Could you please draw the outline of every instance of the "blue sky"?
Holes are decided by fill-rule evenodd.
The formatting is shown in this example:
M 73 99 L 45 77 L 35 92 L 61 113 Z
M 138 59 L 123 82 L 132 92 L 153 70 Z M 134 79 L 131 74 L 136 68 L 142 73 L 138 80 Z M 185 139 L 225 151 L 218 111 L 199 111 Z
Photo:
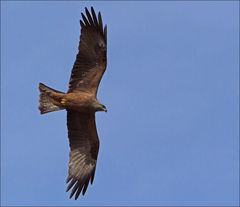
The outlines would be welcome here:
M 27 2 L 5 2 L 1 3 L 1 153 L 1 187 L 2 205 L 123 205 L 238 205 L 239 181 L 239 57 L 239 2 L 206 1 L 198 2 L 183 1 L 179 2 L 106 2 Z M 67 199 L 69 194 L 65 193 L 69 150 L 66 125 L 66 112 L 62 111 L 40 116 L 38 109 L 38 83 L 42 82 L 58 90 L 66 91 L 71 70 L 77 51 L 80 30 L 79 19 L 85 6 L 93 6 L 96 11 L 101 11 L 104 21 L 108 26 L 108 68 L 101 83 L 98 99 L 108 107 L 108 113 L 97 113 L 97 127 L 101 143 L 94 185 L 89 186 L 86 195 L 77 201 Z

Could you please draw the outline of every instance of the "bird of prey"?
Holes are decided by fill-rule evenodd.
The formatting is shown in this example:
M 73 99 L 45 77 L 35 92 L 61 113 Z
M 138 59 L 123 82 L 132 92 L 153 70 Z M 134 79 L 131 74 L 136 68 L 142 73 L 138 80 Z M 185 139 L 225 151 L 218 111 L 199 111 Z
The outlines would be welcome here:
M 85 7 L 85 15 L 81 12 L 82 18 L 80 21 L 81 29 L 80 41 L 75 62 L 73 66 L 69 83 L 69 88 L 67 93 L 61 92 L 51 88 L 41 83 L 39 85 L 40 97 L 40 101 L 39 109 L 42 114 L 65 109 L 67 112 L 67 123 L 69 143 L 70 147 L 68 176 L 67 179 L 68 186 L 66 191 L 71 190 L 70 199 L 74 194 L 76 200 L 81 192 L 84 195 L 87 189 L 89 182 L 93 183 L 99 148 L 99 142 L 95 120 L 95 112 L 100 111 L 108 112 L 107 111 L 106 107 L 97 100 L 97 93 L 100 81 L 106 69 L 107 59 L 107 27 L 103 25 L 100 11 L 97 16 L 92 6 L 90 11 Z

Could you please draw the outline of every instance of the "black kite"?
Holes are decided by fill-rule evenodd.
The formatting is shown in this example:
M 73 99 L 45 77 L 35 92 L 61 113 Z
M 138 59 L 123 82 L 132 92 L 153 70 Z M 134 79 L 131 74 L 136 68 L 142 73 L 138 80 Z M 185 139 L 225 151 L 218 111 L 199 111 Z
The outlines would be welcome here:
M 101 15 L 99 11 L 98 18 L 91 6 L 91 14 L 85 7 L 86 17 L 82 12 L 82 20 L 80 20 L 81 30 L 80 42 L 79 45 L 75 63 L 74 63 L 70 79 L 68 92 L 64 93 L 53 89 L 41 83 L 39 84 L 40 96 L 40 104 L 39 109 L 42 114 L 54 111 L 65 109 L 67 110 L 67 120 L 68 134 L 70 145 L 70 156 L 67 182 L 68 184 L 67 191 L 71 190 L 70 199 L 75 193 L 75 198 L 76 200 L 82 191 L 83 196 L 87 189 L 89 182 L 93 182 L 96 166 L 99 147 L 99 142 L 95 120 L 95 112 L 100 111 L 107 111 L 106 107 L 98 101 L 96 96 L 99 84 L 106 68 L 107 56 L 106 58 L 107 46 L 107 27 L 103 27 Z

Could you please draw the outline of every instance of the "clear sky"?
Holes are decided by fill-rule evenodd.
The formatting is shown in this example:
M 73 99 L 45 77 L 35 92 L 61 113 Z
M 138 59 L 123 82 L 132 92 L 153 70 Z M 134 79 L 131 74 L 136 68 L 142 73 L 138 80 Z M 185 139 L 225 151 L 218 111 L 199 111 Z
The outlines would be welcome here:
M 5 2 L 1 3 L 1 161 L 1 187 L 2 205 L 123 205 L 238 205 L 239 181 L 239 68 L 239 2 L 221 2 L 213 1 L 191 2 L 187 1 L 175 2 L 65 2 Z M 66 111 L 40 115 L 38 109 L 38 83 L 42 82 L 59 90 L 66 91 L 72 67 L 77 51 L 80 29 L 79 20 L 85 6 L 93 6 L 96 11 L 101 11 L 104 23 L 108 24 L 108 68 L 102 80 L 98 96 L 99 100 L 107 106 L 109 113 L 97 113 L 98 132 L 101 142 L 95 179 L 93 185 L 89 186 L 85 196 L 76 201 L 68 199 L 69 194 L 65 192 L 69 151 L 66 124 Z

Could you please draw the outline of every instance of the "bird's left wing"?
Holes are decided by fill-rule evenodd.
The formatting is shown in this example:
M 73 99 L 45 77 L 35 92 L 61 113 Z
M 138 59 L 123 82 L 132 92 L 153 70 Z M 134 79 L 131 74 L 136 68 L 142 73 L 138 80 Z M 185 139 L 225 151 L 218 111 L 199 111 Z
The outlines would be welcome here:
M 81 113 L 69 110 L 67 112 L 67 118 L 68 134 L 70 145 L 70 156 L 67 183 L 69 183 L 67 190 L 68 192 L 72 188 L 71 194 L 70 195 L 70 199 L 75 193 L 75 198 L 76 200 L 82 191 L 83 196 L 88 188 L 89 181 L 93 182 L 96 166 L 98 152 L 99 146 L 99 141 L 96 128 L 95 119 L 95 115 L 88 113 Z

